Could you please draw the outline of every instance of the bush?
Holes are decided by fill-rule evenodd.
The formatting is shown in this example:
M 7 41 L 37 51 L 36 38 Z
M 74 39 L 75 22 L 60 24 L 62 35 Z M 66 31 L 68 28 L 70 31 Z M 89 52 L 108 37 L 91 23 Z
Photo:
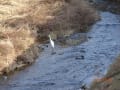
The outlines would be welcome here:
M 0 58 L 1 56 L 0 65 L 0 71 L 4 68 L 9 67 L 9 65 L 20 62 L 24 63 L 25 59 L 27 62 L 27 59 L 32 60 L 36 58 L 34 56 L 38 57 L 30 52 L 38 52 L 37 48 L 33 48 L 37 46 L 38 45 L 33 45 L 39 43 L 36 41 L 45 40 L 46 40 L 47 35 L 52 32 L 56 32 L 57 37 L 61 35 L 64 35 L 65 33 L 66 32 L 71 34 L 75 31 L 86 31 L 89 25 L 93 24 L 98 18 L 98 16 L 95 10 L 89 6 L 89 5 L 86 1 L 82 0 L 0 0 L 0 29 L 1 27 L 0 34 L 0 38 L 1 42 L 0 43 Z M 5 55 L 6 55 L 10 56 L 10 57 L 6 59 Z M 5 65 L 1 64 L 3 63 L 7 64 Z M 9 55 L 10 53 L 12 51 L 11 55 Z M 28 57 L 28 56 L 32 56 L 33 57 Z M 29 54 L 31 55 L 26 55 Z

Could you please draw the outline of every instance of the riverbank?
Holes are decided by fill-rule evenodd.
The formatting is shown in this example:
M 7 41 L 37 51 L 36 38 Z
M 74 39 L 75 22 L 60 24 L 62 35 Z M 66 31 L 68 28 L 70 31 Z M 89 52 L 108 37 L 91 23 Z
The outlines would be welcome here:
M 119 90 L 120 88 L 120 69 L 119 71 L 120 65 L 120 56 L 118 56 L 116 60 L 115 60 L 113 64 L 110 65 L 109 70 L 108 70 L 106 75 L 102 78 L 98 79 L 96 79 L 89 90 Z
M 66 37 L 76 32 L 85 32 L 87 31 L 89 26 L 95 22 L 99 17 L 95 10 L 91 7 L 90 7 L 88 3 L 83 0 L 79 1 L 79 0 L 52 0 L 54 1 L 48 0 L 23 0 L 25 1 L 17 0 L 0 0 L 0 8 L 1 6 L 0 13 L 0 29 L 1 27 L 0 34 L 0 59 L 1 57 L 0 64 L 0 74 L 6 74 L 17 69 L 19 69 L 34 62 L 35 60 L 39 55 L 39 54 L 42 50 L 39 46 L 40 43 L 44 43 L 48 42 L 48 34 L 51 34 L 52 38 L 53 39 L 57 39 Z

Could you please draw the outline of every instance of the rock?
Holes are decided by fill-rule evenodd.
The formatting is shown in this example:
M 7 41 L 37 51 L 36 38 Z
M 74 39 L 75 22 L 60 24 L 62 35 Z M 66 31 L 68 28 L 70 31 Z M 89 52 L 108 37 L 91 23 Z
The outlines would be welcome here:
M 82 55 L 79 57 L 74 58 L 77 60 L 80 59 L 84 59 L 84 56 Z
M 87 88 L 85 84 L 81 86 L 81 90 L 87 90 Z

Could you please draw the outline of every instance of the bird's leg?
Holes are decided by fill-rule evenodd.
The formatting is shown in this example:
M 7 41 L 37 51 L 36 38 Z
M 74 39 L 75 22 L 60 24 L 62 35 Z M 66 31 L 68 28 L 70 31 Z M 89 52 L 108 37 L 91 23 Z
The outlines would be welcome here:
M 52 48 L 52 54 L 51 52 L 52 55 L 56 54 L 56 51 L 55 53 L 54 48 Z

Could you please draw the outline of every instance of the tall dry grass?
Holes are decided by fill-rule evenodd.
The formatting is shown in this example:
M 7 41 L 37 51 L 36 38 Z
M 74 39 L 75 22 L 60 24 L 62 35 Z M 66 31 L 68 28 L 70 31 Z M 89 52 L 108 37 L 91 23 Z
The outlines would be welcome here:
M 22 55 L 24 51 L 25 51 L 29 48 L 30 48 L 31 45 L 35 43 L 35 38 L 32 32 L 31 31 L 24 28 L 22 28 L 18 30 L 15 29 L 10 27 L 2 27 L 1 25 L 0 38 L 0 71 L 4 69 L 4 68 L 9 67 L 10 70 L 11 69 L 13 68 L 8 66 L 12 65 L 10 66 L 12 66 L 13 63 L 16 63 L 16 60 L 17 56 Z
M 67 32 L 68 33 L 72 33 L 75 31 L 86 31 L 89 25 L 93 24 L 98 18 L 98 16 L 95 10 L 89 6 L 89 5 L 86 1 L 82 0 L 0 0 L 0 49 L 0 71 L 4 70 L 8 70 L 9 71 L 18 66 L 19 67 L 21 67 L 21 64 L 25 64 L 26 62 L 30 62 L 32 61 L 38 56 L 39 50 L 37 47 L 37 41 L 42 41 L 47 39 L 47 35 L 52 32 L 56 32 L 57 37 L 59 37 Z M 19 64 L 20 66 L 17 65 Z M 10 68 L 11 65 L 11 69 Z
M 11 11 L 9 15 L 8 14 L 4 16 L 5 15 L 1 15 L 3 16 L 2 22 L 1 23 L 5 24 L 3 25 L 8 25 L 12 27 L 20 28 L 22 24 L 23 25 L 24 25 L 28 24 L 31 29 L 36 28 L 40 36 L 44 36 L 43 35 L 44 32 L 45 36 L 50 32 L 53 31 L 60 31 L 56 34 L 59 36 L 71 30 L 72 31 L 81 31 L 85 32 L 87 30 L 88 26 L 94 23 L 98 18 L 98 16 L 94 9 L 90 7 L 88 3 L 86 1 L 82 0 L 33 0 L 23 0 L 25 1 L 17 0 L 9 0 L 12 2 L 9 2 L 9 11 Z M 7 14 L 3 12 L 7 10 L 3 10 L 2 13 Z M 18 4 L 17 8 L 13 8 L 17 5 Z M 10 10 L 10 8 L 11 4 L 12 6 Z M 42 35 L 41 34 L 41 32 L 43 32 Z

